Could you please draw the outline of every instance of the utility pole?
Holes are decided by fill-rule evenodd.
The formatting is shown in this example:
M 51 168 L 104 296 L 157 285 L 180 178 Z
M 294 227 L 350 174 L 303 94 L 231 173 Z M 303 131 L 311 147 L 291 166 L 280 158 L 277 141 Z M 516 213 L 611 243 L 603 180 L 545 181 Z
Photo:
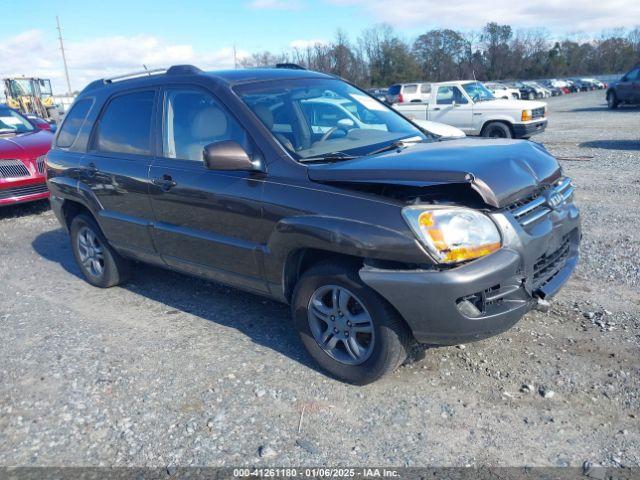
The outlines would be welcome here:
M 234 65 L 234 69 L 236 69 L 238 68 L 237 59 L 237 53 L 236 46 L 234 43 L 233 48 L 233 55 Z
M 66 80 L 68 92 L 69 97 L 72 93 L 70 82 L 68 69 L 65 52 L 63 42 L 62 34 L 58 15 L 56 16 L 57 28 L 59 35 L 60 48 L 61 50 L 64 67 Z

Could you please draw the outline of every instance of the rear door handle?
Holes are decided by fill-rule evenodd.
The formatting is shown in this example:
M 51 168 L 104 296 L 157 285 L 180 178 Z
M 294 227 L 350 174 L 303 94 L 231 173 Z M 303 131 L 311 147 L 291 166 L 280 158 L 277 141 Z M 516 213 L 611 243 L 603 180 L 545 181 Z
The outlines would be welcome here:
M 438 107 L 434 108 L 433 107 L 433 111 L 438 111 L 441 109 Z
M 152 179 L 152 183 L 155 185 L 160 187 L 163 191 L 167 191 L 176 186 L 177 184 L 172 178 L 170 175 L 165 174 L 160 178 L 156 178 Z

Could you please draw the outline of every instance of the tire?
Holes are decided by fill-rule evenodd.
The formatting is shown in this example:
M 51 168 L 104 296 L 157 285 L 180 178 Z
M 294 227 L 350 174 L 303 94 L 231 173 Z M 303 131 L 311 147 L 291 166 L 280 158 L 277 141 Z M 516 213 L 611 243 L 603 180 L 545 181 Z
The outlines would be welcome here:
M 509 139 L 514 137 L 509 126 L 504 123 L 500 122 L 490 122 L 483 128 L 482 132 L 482 136 L 486 138 L 502 138 Z
M 609 109 L 617 109 L 617 108 L 619 104 L 617 97 L 614 91 L 611 91 L 607 93 L 607 104 Z
M 357 385 L 368 384 L 396 370 L 405 360 L 412 340 L 410 330 L 396 311 L 378 294 L 361 281 L 355 266 L 329 261 L 314 265 L 301 276 L 295 287 L 292 303 L 292 314 L 295 327 L 305 348 L 322 369 L 330 375 L 342 381 Z M 360 355 L 356 358 L 348 352 L 358 352 L 351 345 L 354 340 L 358 346 Z M 325 347 L 320 346 L 323 333 L 326 339 Z M 338 302 L 335 296 L 338 291 Z
M 109 244 L 95 221 L 91 216 L 84 214 L 79 214 L 73 218 L 70 227 L 71 246 L 76 262 L 87 282 L 97 287 L 106 288 L 125 282 L 129 275 L 130 265 L 129 261 L 120 256 Z

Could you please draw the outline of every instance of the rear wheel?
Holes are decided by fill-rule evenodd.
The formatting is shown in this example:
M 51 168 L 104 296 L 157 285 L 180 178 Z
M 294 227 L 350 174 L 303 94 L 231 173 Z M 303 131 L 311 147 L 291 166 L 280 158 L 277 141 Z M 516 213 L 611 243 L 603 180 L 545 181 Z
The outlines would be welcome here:
M 70 227 L 70 232 L 72 248 L 75 259 L 85 278 L 92 285 L 103 288 L 111 287 L 123 282 L 128 278 L 129 270 L 129 262 L 118 254 L 109 244 L 94 219 L 85 214 L 79 214 L 73 218 Z
M 355 268 L 332 262 L 323 262 L 313 267 L 302 275 L 295 288 L 292 305 L 293 319 L 301 340 L 309 353 L 323 369 L 336 378 L 349 383 L 361 385 L 372 382 L 393 371 L 405 360 L 412 338 L 409 329 L 395 310 L 380 296 L 361 281 Z
M 607 93 L 607 102 L 608 108 L 612 109 L 616 109 L 618 107 L 619 103 L 616 95 L 615 92 L 611 91 Z
M 482 132 L 482 137 L 493 138 L 513 138 L 512 132 L 508 125 L 501 122 L 491 122 L 485 126 Z

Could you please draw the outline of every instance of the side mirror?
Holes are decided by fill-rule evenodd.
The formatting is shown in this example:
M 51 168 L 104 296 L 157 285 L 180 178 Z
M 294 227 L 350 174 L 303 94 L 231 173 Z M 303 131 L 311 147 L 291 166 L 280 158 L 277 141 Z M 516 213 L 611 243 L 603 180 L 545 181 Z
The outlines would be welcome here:
M 356 126 L 353 120 L 348 118 L 344 118 L 339 120 L 338 119 L 337 125 L 343 129 L 347 130 L 352 128 Z
M 251 159 L 243 147 L 235 141 L 226 140 L 209 144 L 204 147 L 203 154 L 204 162 L 207 169 L 214 170 L 252 171 L 261 169 Z

